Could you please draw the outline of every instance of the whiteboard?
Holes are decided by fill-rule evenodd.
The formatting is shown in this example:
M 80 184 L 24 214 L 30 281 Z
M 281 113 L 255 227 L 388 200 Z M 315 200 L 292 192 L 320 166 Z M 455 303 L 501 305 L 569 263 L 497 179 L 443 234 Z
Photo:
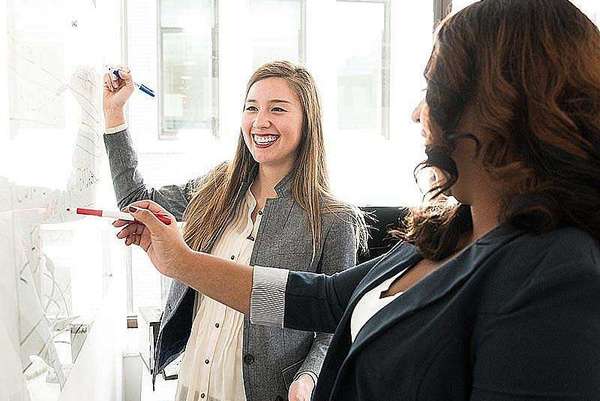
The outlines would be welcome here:
M 110 185 L 102 168 L 105 157 L 102 142 L 101 77 L 106 63 L 120 62 L 120 0 L 106 0 L 97 3 L 93 0 L 0 0 L 0 7 L 0 58 L 7 61 L 0 71 L 1 104 L 0 157 L 0 349 L 7 350 L 7 362 L 2 358 L 0 377 L 15 379 L 1 382 L 0 400 L 56 400 L 67 381 L 76 360 L 73 343 L 85 341 L 85 334 L 93 325 L 95 312 L 100 309 L 112 276 L 110 270 L 114 251 L 107 237 L 108 228 L 96 222 L 83 221 L 66 213 L 66 207 L 98 206 L 99 189 Z

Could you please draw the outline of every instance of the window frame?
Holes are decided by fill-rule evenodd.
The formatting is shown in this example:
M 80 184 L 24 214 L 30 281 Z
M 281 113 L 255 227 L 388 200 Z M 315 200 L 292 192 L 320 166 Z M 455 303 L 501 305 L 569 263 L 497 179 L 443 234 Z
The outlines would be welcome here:
M 345 3 L 366 3 L 383 4 L 384 8 L 384 12 L 382 50 L 382 60 L 381 77 L 382 81 L 381 86 L 382 93 L 381 104 L 381 131 L 379 134 L 386 139 L 390 139 L 390 113 L 391 91 L 391 0 L 336 0 L 336 2 Z
M 307 37 L 306 33 L 307 7 L 307 0 L 287 0 L 285 1 L 298 3 L 300 10 L 300 30 L 298 33 L 298 63 L 302 65 L 306 64 L 306 49 Z M 251 2 L 252 0 L 248 0 Z
M 211 61 L 210 66 L 211 92 L 209 96 L 210 100 L 210 116 L 208 120 L 203 121 L 214 137 L 219 137 L 219 35 L 218 37 L 219 29 L 219 0 L 212 0 L 211 4 L 212 10 L 211 45 Z M 158 131 L 158 140 L 176 140 L 178 136 L 178 129 L 166 129 L 164 126 L 164 103 L 163 98 L 164 80 L 164 71 L 163 38 L 164 34 L 184 32 L 182 27 L 162 27 L 161 0 L 157 0 L 157 46 L 158 64 L 157 68 L 158 76 L 158 90 L 160 95 L 157 98 L 158 106 L 157 121 Z

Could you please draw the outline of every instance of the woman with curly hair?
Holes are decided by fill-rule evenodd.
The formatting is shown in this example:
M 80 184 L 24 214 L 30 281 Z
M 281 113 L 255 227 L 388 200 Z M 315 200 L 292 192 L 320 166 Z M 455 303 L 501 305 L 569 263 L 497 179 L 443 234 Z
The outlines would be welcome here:
M 436 175 L 426 204 L 410 213 L 404 226 L 396 232 L 403 240 L 387 254 L 339 274 L 327 276 L 225 262 L 187 248 L 176 230 L 161 223 L 148 211 L 163 210 L 148 202 L 134 203 L 131 213 L 141 222 L 126 226 L 117 236 L 130 240 L 133 232 L 143 233 L 136 243 L 145 250 L 158 270 L 250 315 L 254 323 L 335 333 L 315 393 L 314 400 L 469 400 L 473 401 L 540 400 L 596 400 L 600 398 L 600 101 L 600 34 L 597 27 L 568 0 L 482 0 L 447 18 L 438 29 L 435 45 L 425 73 L 428 83 L 426 98 L 412 116 L 422 124 L 428 158 L 419 168 L 430 168 Z M 227 280 L 227 289 L 218 285 Z

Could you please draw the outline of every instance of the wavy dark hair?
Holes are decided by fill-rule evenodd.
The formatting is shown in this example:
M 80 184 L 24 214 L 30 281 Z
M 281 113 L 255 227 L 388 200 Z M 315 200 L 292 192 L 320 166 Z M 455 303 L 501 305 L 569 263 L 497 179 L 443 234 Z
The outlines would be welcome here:
M 600 240 L 600 33 L 595 24 L 568 0 L 482 0 L 445 19 L 438 28 L 434 48 L 425 72 L 428 85 L 426 99 L 432 120 L 441 130 L 441 137 L 426 149 L 427 159 L 416 168 L 434 167 L 443 174 L 442 183 L 429 191 L 431 196 L 440 200 L 424 207 L 412 209 L 397 235 L 416 245 L 425 257 L 436 260 L 443 259 L 457 250 L 460 237 L 473 229 L 469 205 L 449 205 L 442 195 L 459 179 L 456 165 L 450 156 L 458 138 L 467 137 L 477 142 L 477 155 L 490 175 L 504 184 L 499 220 L 530 232 L 541 233 L 563 226 L 576 226 Z M 456 132 L 466 107 L 472 108 L 480 129 L 490 140 L 483 144 L 471 133 Z

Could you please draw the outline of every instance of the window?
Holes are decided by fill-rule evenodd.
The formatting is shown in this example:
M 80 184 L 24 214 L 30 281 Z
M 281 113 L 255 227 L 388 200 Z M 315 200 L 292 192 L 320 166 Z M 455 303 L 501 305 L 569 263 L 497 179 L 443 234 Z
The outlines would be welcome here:
M 389 22 L 390 18 L 389 1 L 374 1 L 338 0 L 336 6 L 336 45 L 338 102 L 337 125 L 339 130 L 359 132 L 361 134 L 379 134 L 389 138 L 389 97 L 390 37 Z
M 337 87 L 332 88 L 337 94 L 337 110 L 336 121 L 329 122 L 329 128 L 325 132 L 332 190 L 340 198 L 361 206 L 411 206 L 420 203 L 421 195 L 412 173 L 415 166 L 425 158 L 420 126 L 411 121 L 411 112 L 423 97 L 426 84 L 423 73 L 431 51 L 434 9 L 433 2 L 376 2 L 336 1 L 335 25 L 340 30 L 332 41 L 336 49 L 337 65 Z M 327 81 L 317 81 L 322 89 L 322 99 L 327 107 Z M 325 108 L 324 116 L 327 121 L 328 114 Z
M 174 138 L 180 130 L 209 129 L 216 135 L 217 130 L 218 100 L 218 69 L 216 20 L 217 12 L 217 2 L 213 0 L 161 0 L 159 8 L 160 30 L 159 44 L 160 62 L 160 94 L 159 98 L 161 118 L 159 135 L 161 139 Z
M 249 31 L 250 39 L 250 44 L 252 48 L 252 63 L 253 69 L 275 59 L 286 60 L 298 63 L 304 62 L 305 56 L 305 37 L 304 33 L 305 5 L 305 0 L 249 0 L 249 17 L 252 27 Z

